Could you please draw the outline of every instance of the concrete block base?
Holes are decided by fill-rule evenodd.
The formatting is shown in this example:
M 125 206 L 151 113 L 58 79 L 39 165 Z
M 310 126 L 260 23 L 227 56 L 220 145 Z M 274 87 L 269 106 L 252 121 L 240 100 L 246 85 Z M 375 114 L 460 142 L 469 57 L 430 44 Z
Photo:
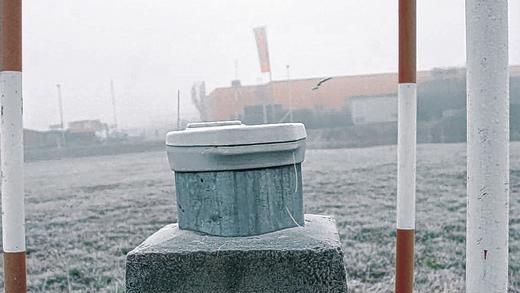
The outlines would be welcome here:
M 296 227 L 261 235 L 246 237 L 221 237 L 205 235 L 190 231 L 178 229 L 177 224 L 168 225 L 154 234 L 127 255 L 126 274 L 126 287 L 128 293 L 157 293 L 162 292 L 205 293 L 209 292 L 220 293 L 245 292 L 249 293 L 280 292 L 294 293 L 313 292 L 347 293 L 346 275 L 343 262 L 343 256 L 335 223 L 332 217 L 316 215 L 305 215 L 305 227 Z

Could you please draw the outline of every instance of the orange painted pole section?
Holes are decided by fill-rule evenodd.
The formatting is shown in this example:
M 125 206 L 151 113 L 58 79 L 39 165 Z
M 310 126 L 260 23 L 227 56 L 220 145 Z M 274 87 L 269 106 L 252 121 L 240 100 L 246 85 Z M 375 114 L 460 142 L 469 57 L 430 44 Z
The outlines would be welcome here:
M 414 282 L 414 254 L 415 232 L 415 189 L 416 167 L 416 122 L 417 100 L 416 75 L 416 0 L 399 0 L 399 74 L 398 97 L 398 157 L 397 212 L 396 259 L 395 293 L 412 293 Z
M 416 8 L 416 0 L 399 0 L 399 83 L 416 83 Z
M 21 72 L 22 68 L 22 52 L 21 48 L 22 34 L 21 13 L 22 5 L 21 0 L 0 0 L 0 53 L 1 71 L 6 71 Z

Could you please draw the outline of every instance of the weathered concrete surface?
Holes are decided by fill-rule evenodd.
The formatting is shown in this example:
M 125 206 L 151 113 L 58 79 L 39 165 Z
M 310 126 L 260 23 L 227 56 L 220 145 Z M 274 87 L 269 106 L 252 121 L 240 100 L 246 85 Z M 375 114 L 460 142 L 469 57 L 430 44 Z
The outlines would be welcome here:
M 286 292 L 323 292 L 340 293 L 347 292 L 345 271 L 343 261 L 343 256 L 334 220 L 329 216 L 305 215 L 306 227 L 297 227 L 257 236 L 245 237 L 219 237 L 199 234 L 191 231 L 180 230 L 176 224 L 165 226 L 128 254 L 126 268 L 126 285 L 128 293 L 158 293 L 165 292 L 200 293 L 206 292 L 223 293 L 245 292 L 249 293 Z
M 204 233 L 217 236 L 246 236 L 257 235 L 292 227 L 304 225 L 301 164 L 297 164 L 268 168 L 246 170 L 207 172 L 175 172 L 175 177 L 178 218 L 178 223 L 180 228 Z

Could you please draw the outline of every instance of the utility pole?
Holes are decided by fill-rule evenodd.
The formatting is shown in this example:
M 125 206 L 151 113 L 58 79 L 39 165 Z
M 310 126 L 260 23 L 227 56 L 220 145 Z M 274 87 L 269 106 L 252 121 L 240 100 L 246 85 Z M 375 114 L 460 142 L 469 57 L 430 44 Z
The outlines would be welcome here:
M 509 210 L 509 86 L 508 59 L 508 0 L 466 0 L 467 111 L 467 203 L 466 272 L 466 293 L 508 292 L 508 244 Z
M 235 59 L 235 79 L 232 83 L 234 98 L 234 106 L 233 104 L 234 111 L 233 120 L 239 120 L 239 115 L 237 110 L 238 106 L 238 89 L 239 85 L 235 83 L 239 83 L 238 70 L 238 61 L 239 60 Z
M 3 248 L 4 254 L 4 292 L 9 293 L 23 293 L 27 292 L 26 277 L 25 216 L 24 203 L 24 181 L 23 126 L 22 72 L 22 0 L 0 0 L 0 102 L 2 107 L 0 129 L 1 183 Z
M 60 84 L 57 84 L 56 87 L 57 87 L 58 99 L 58 103 L 60 119 L 60 123 L 61 141 L 60 147 L 65 144 L 65 131 L 63 109 L 62 93 Z
M 60 128 L 63 132 L 64 129 L 64 125 L 63 110 L 62 94 L 61 90 L 61 86 L 62 85 L 58 84 L 55 86 L 57 87 L 58 99 L 58 103 L 60 119 Z
M 417 101 L 416 72 L 416 0 L 399 0 L 399 71 L 398 100 L 398 152 L 397 185 L 397 216 L 396 251 L 396 266 L 395 293 L 412 293 L 414 284 L 414 255 L 415 233 L 415 204 L 416 182 L 416 123 Z
M 238 80 L 239 79 L 238 75 L 239 77 L 238 70 L 238 59 L 235 59 L 234 63 L 235 75 L 235 80 Z
M 292 124 L 293 120 L 293 109 L 292 92 L 290 74 L 290 65 L 286 65 L 287 73 L 287 86 L 288 90 L 289 108 L 289 115 L 290 121 Z
M 114 130 L 116 130 L 117 132 L 118 126 L 117 112 L 116 105 L 116 98 L 115 94 L 114 83 L 112 79 L 110 82 L 111 96 L 112 108 L 113 112 L 113 116 Z
M 177 130 L 180 130 L 180 124 L 181 120 L 180 113 L 180 90 L 178 90 L 177 93 Z
M 274 106 L 273 108 L 274 100 L 274 86 L 272 76 L 272 71 L 269 71 L 269 76 L 270 92 L 269 105 L 269 109 L 266 109 L 266 118 L 263 120 L 266 120 L 265 123 L 274 123 L 275 119 Z M 269 122 L 272 121 L 274 122 Z

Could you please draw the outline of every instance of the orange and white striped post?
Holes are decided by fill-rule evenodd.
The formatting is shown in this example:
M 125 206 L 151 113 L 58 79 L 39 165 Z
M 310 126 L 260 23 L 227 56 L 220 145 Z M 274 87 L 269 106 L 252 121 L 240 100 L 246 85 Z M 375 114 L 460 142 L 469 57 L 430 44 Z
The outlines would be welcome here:
M 397 203 L 396 266 L 395 293 L 413 293 L 414 263 L 415 219 L 416 138 L 417 89 L 416 84 L 416 0 L 399 0 L 399 74 L 398 97 L 398 156 Z
M 25 229 L 23 166 L 23 133 L 22 114 L 23 110 L 22 95 L 22 5 L 22 0 L 0 0 L 0 97 L 1 110 L 0 139 L 2 208 L 2 225 L 4 260 L 4 284 L 6 293 L 26 293 L 26 283 Z

